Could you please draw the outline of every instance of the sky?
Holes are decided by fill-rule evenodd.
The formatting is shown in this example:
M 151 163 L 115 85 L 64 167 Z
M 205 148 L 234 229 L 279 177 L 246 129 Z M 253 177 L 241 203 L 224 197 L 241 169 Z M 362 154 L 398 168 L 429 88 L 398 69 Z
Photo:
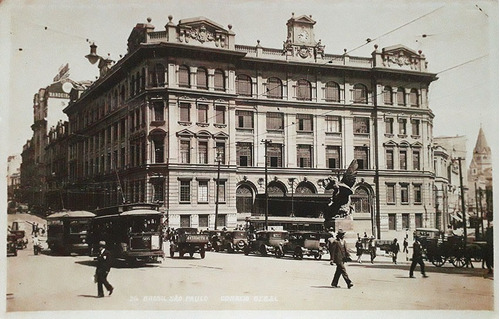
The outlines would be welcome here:
M 263 47 L 281 48 L 286 36 L 286 21 L 293 15 L 311 15 L 317 22 L 314 28 L 316 40 L 321 40 L 327 54 L 342 54 L 345 48 L 351 56 L 370 57 L 376 43 L 381 48 L 399 44 L 416 51 L 421 50 L 427 59 L 429 72 L 436 73 L 439 79 L 431 84 L 429 102 L 434 115 L 434 136 L 466 135 L 468 148 L 467 167 L 479 132 L 479 127 L 483 128 L 488 143 L 498 159 L 498 1 L 434 1 L 429 0 L 397 1 L 347 1 L 317 0 L 303 1 L 273 0 L 231 1 L 212 0 L 198 1 L 136 1 L 130 0 L 112 1 L 0 0 L 0 70 L 0 104 L 1 150 L 3 156 L 21 154 L 23 145 L 32 137 L 33 110 L 33 95 L 51 83 L 60 66 L 69 63 L 71 80 L 95 80 L 99 70 L 83 57 L 89 53 L 89 41 L 95 42 L 100 55 L 108 55 L 115 60 L 126 53 L 127 38 L 136 23 L 145 23 L 147 18 L 151 18 L 156 31 L 163 30 L 170 14 L 176 24 L 180 19 L 204 16 L 224 26 L 231 24 L 236 35 L 236 44 L 255 45 L 258 39 Z

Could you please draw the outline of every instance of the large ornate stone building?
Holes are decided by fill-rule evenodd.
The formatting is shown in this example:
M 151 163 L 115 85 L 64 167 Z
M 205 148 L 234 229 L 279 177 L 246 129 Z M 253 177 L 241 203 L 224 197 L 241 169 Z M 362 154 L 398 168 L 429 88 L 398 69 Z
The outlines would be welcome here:
M 78 96 L 73 97 L 65 111 L 69 118 L 69 194 L 75 195 L 69 202 L 77 208 L 89 209 L 127 202 L 158 202 L 168 214 L 170 226 L 214 227 L 216 207 L 218 212 L 217 225 L 231 227 L 243 223 L 246 217 L 264 214 L 266 209 L 264 173 L 267 165 L 268 215 L 306 217 L 320 221 L 329 197 L 322 182 L 327 176 L 340 174 L 353 158 L 358 162 L 357 180 L 352 198 L 354 211 L 350 218 L 356 231 L 387 237 L 421 226 L 435 226 L 432 203 L 434 182 L 432 140 L 433 114 L 428 104 L 428 89 L 437 76 L 427 71 L 425 55 L 400 45 L 381 49 L 376 46 L 370 57 L 328 54 L 314 32 L 315 21 L 309 16 L 292 16 L 287 22 L 283 48 L 265 48 L 257 41 L 256 46 L 238 45 L 231 26 L 224 27 L 203 17 L 180 20 L 176 25 L 171 17 L 163 30 L 156 31 L 151 22 L 137 24 L 128 37 L 128 53 L 114 64 L 98 56 L 94 45 L 87 57 L 94 62 L 100 60 L 101 77 Z

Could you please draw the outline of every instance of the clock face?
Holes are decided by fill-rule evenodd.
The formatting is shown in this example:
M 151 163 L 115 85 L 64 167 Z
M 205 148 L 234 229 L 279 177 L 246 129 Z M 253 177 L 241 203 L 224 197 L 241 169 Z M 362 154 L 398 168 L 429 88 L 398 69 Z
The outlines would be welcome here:
M 302 29 L 298 35 L 298 40 L 301 42 L 305 42 L 309 40 L 309 34 L 306 30 Z

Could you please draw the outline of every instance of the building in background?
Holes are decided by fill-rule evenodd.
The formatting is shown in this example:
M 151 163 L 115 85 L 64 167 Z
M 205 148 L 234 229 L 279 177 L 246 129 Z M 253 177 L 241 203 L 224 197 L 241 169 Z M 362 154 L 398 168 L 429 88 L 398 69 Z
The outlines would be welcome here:
M 286 31 L 282 48 L 265 48 L 258 41 L 255 46 L 238 45 L 231 24 L 226 28 L 206 18 L 182 19 L 176 25 L 170 16 L 164 30 L 156 31 L 150 20 L 136 25 L 128 37 L 128 53 L 115 64 L 97 54 L 96 46 L 92 45 L 88 60 L 99 65 L 101 77 L 85 91 L 80 91 L 64 110 L 69 119 L 68 150 L 68 203 L 76 208 L 92 209 L 128 202 L 156 202 L 168 213 L 170 226 L 213 228 L 215 224 L 230 228 L 244 222 L 246 218 L 265 215 L 266 205 L 270 216 L 287 217 L 291 216 L 322 220 L 330 195 L 324 188 L 323 180 L 330 175 L 340 175 L 353 158 L 358 162 L 357 180 L 352 198 L 353 212 L 344 222 L 344 226 L 361 233 L 365 231 L 380 237 L 392 238 L 416 227 L 435 227 L 434 182 L 432 131 L 433 114 L 428 104 L 428 89 L 437 76 L 428 72 L 425 56 L 401 45 L 380 49 L 376 45 L 371 57 L 327 54 L 314 32 L 315 21 L 309 16 L 293 16 L 286 22 Z
M 22 160 L 21 155 L 12 155 L 7 157 L 7 189 L 8 211 L 13 212 L 17 211 L 19 204 L 19 193 L 21 181 L 20 172 L 20 168 Z
M 466 144 L 467 140 L 465 136 L 455 136 L 451 137 L 434 137 L 434 170 L 435 174 L 434 191 L 434 208 L 437 228 L 443 231 L 451 227 L 463 227 L 463 213 L 461 204 L 460 173 L 459 163 L 458 159 L 461 158 L 462 172 L 462 182 L 465 188 L 464 191 L 467 203 L 467 196 L 470 190 L 466 188 L 467 186 L 467 176 L 465 172 Z

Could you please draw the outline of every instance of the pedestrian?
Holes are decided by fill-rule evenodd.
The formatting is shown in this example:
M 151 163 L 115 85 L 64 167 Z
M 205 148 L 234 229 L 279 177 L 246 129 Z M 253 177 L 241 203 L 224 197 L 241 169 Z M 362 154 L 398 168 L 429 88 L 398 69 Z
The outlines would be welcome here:
M 403 253 L 404 251 L 407 255 L 408 253 L 408 242 L 406 237 L 405 236 L 403 243 Z
M 376 257 L 376 245 L 374 236 L 373 235 L 370 237 L 369 244 L 369 250 L 371 262 L 373 265 L 373 262 Z
M 396 264 L 397 264 L 397 256 L 400 250 L 399 242 L 398 244 L 396 237 L 393 241 L 392 245 L 391 243 L 391 248 L 393 263 Z
M 413 245 L 413 250 L 412 261 L 410 269 L 409 276 L 411 278 L 415 278 L 413 275 L 414 271 L 418 262 L 419 266 L 420 264 L 420 270 L 423 277 L 426 278 L 428 277 L 425 272 L 425 267 L 422 255 L 422 247 L 419 241 L 415 238 Z
M 360 237 L 358 239 L 355 245 L 357 258 L 357 262 L 360 263 L 361 263 L 361 257 L 363 253 L 363 244 Z
M 339 228 L 335 239 L 332 237 L 328 239 L 329 244 L 330 260 L 331 265 L 336 264 L 336 270 L 332 281 L 331 286 L 335 288 L 339 288 L 338 283 L 341 274 L 344 279 L 349 289 L 354 286 L 353 285 L 352 281 L 349 279 L 344 263 L 349 257 L 349 254 L 346 248 L 344 237 L 345 233 Z
M 104 285 L 108 291 L 110 296 L 113 292 L 114 288 L 107 280 L 107 277 L 109 273 L 111 266 L 111 254 L 105 247 L 107 242 L 103 241 L 99 241 L 99 252 L 97 258 L 97 264 L 95 276 L 98 287 L 98 298 L 104 297 L 103 286 Z

